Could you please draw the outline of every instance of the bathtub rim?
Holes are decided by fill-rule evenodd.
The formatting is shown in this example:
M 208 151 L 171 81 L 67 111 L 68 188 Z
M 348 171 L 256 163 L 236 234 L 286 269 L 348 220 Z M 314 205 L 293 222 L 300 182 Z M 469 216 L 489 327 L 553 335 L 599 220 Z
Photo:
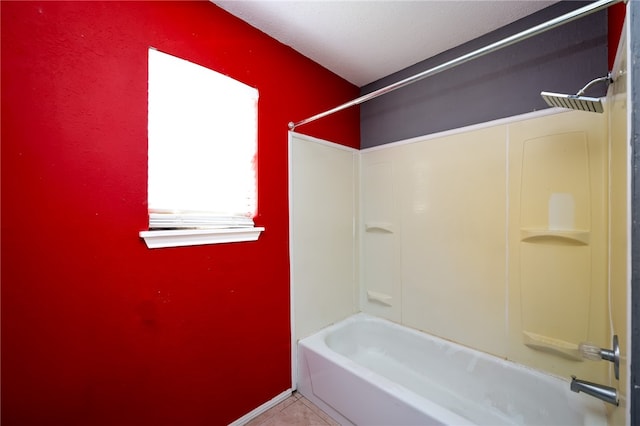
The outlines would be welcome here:
M 540 376 L 546 379 L 555 379 L 566 383 L 568 388 L 570 384 L 570 378 L 537 369 L 511 360 L 505 357 L 485 352 L 445 338 L 431 333 L 429 331 L 417 329 L 407 325 L 401 324 L 391 320 L 373 315 L 362 311 L 359 311 L 347 317 L 337 321 L 319 330 L 311 335 L 298 339 L 298 345 L 302 342 L 316 341 L 313 338 L 323 341 L 327 334 L 335 330 L 353 322 L 366 321 L 376 323 L 382 323 L 420 337 L 426 336 L 428 338 L 455 347 L 456 351 L 461 351 L 467 353 L 471 353 L 475 356 L 488 360 L 496 360 L 508 366 L 525 370 L 537 376 Z M 348 358 L 338 354 L 341 357 Z

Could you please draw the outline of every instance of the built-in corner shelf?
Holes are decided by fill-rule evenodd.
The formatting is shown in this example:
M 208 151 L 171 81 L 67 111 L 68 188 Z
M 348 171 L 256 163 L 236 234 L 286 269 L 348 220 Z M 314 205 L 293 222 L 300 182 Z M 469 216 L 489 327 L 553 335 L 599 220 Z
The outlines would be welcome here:
M 392 296 L 384 293 L 368 290 L 367 293 L 367 297 L 369 301 L 376 302 L 383 305 L 388 306 L 392 306 Z
M 579 346 L 573 343 L 527 331 L 523 331 L 523 343 L 527 346 L 536 350 L 553 354 L 574 361 L 584 361 L 579 351 Z
M 590 240 L 590 232 L 585 230 L 565 230 L 543 229 L 530 229 L 521 229 L 521 241 L 526 242 L 554 242 L 577 245 L 588 245 Z
M 365 231 L 368 232 L 391 233 L 395 232 L 394 231 L 394 227 L 393 224 L 385 222 L 367 222 L 369 223 L 365 223 Z

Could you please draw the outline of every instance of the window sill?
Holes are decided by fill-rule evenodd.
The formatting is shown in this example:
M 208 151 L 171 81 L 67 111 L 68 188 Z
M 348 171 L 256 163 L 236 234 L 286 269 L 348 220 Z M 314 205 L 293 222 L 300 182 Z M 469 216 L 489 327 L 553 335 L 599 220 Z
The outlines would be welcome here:
M 144 239 L 148 249 L 213 244 L 256 241 L 259 237 L 261 232 L 266 229 L 263 227 L 254 227 L 252 228 L 235 228 L 213 229 L 191 229 L 169 230 L 158 230 L 140 231 L 139 236 Z

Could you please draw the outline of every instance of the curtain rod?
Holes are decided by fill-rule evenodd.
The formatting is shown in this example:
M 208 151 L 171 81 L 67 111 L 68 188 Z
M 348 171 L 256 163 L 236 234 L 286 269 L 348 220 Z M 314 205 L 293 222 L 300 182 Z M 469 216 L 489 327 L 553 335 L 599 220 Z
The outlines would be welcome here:
M 288 126 L 291 131 L 297 127 L 312 122 L 348 108 L 365 102 L 413 83 L 479 57 L 493 52 L 572 21 L 607 8 L 611 6 L 622 2 L 626 3 L 629 0 L 600 0 L 575 10 L 516 34 L 503 39 L 444 63 L 397 82 L 364 95 L 331 109 L 295 123 L 289 121 Z

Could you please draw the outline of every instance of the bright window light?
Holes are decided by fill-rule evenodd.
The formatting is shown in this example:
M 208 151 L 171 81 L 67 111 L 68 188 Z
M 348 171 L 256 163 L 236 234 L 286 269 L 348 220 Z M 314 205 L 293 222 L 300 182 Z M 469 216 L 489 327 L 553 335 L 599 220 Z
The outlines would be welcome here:
M 206 228 L 252 226 L 257 206 L 257 112 L 258 90 L 231 78 L 201 66 L 150 48 L 149 53 L 148 125 L 148 205 L 151 228 Z

